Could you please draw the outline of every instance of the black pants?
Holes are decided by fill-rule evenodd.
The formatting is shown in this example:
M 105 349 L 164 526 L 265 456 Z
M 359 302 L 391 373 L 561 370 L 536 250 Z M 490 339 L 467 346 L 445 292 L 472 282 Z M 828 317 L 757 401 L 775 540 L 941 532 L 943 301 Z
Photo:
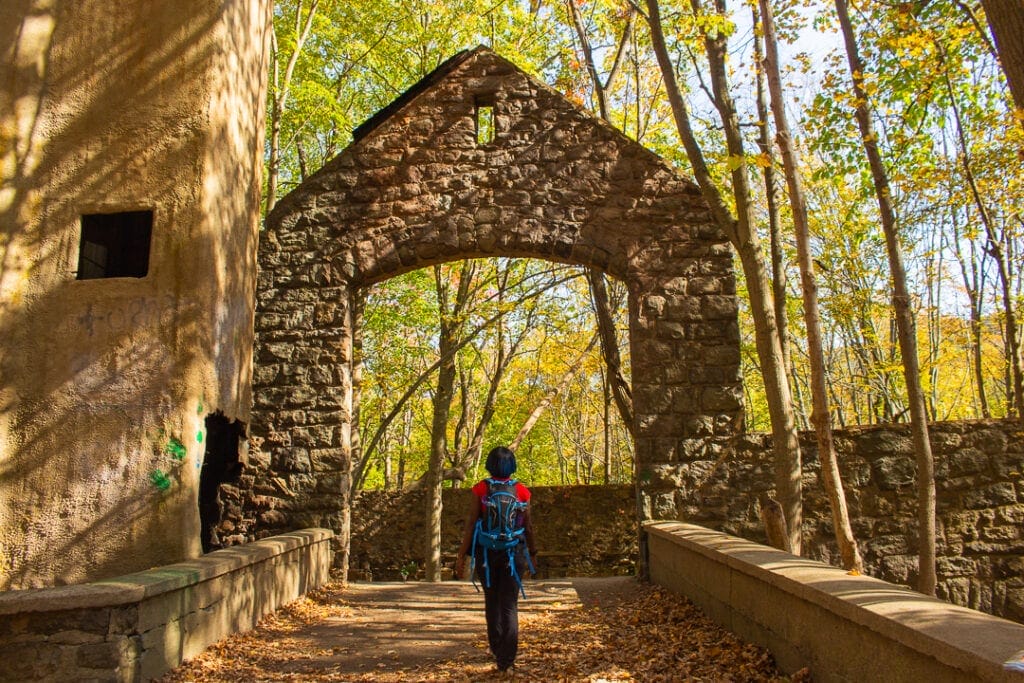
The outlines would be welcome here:
M 507 551 L 488 551 L 490 586 L 487 586 L 487 576 L 483 564 L 482 551 L 476 561 L 477 579 L 484 588 L 488 642 L 498 668 L 503 671 L 513 665 L 518 651 L 518 608 L 519 586 L 509 569 L 508 556 Z

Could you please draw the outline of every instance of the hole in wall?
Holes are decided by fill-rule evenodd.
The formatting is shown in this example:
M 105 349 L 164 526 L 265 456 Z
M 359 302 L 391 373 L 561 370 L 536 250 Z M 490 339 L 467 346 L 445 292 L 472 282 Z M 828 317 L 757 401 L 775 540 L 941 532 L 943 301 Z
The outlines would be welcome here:
M 229 420 L 222 412 L 218 411 L 205 417 L 206 443 L 203 461 L 200 473 L 199 492 L 200 530 L 203 552 L 207 553 L 224 546 L 218 534 L 218 527 L 222 521 L 224 509 L 220 496 L 220 487 L 224 483 L 237 481 L 242 471 L 243 466 L 240 457 L 240 449 L 243 441 L 246 437 L 246 426 L 243 422 Z
M 494 113 L 494 94 L 478 95 L 475 99 L 476 138 L 477 144 L 482 145 L 490 144 L 494 141 L 496 134 L 496 125 Z
M 81 216 L 81 234 L 77 276 L 78 280 L 124 277 L 143 278 L 148 272 L 153 216 L 153 210 L 143 210 L 103 214 L 87 214 Z

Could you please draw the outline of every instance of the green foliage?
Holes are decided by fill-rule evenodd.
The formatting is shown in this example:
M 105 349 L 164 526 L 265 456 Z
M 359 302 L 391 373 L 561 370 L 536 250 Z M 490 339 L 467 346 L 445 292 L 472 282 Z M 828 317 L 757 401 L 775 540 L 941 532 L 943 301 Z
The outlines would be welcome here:
M 580 269 L 533 260 L 489 259 L 478 261 L 473 271 L 472 302 L 462 322 L 464 335 L 473 337 L 458 353 L 459 381 L 449 428 L 449 465 L 467 464 L 467 485 L 484 475 L 482 457 L 493 446 L 511 443 L 534 410 L 570 371 L 574 380 L 553 402 L 519 447 L 520 476 L 534 484 L 603 482 L 603 360 L 596 345 L 580 359 L 580 352 L 594 337 L 594 325 L 586 280 Z M 422 269 L 372 287 L 366 304 L 364 350 L 366 361 L 362 388 L 361 429 L 365 435 L 376 430 L 380 420 L 407 387 L 437 359 L 438 309 L 432 274 Z M 405 484 L 425 471 L 429 446 L 431 384 L 428 380 L 408 403 L 408 417 L 389 425 L 385 448 L 370 456 L 372 463 L 366 487 L 398 486 L 396 461 L 402 459 L 407 474 Z M 468 437 L 461 430 L 479 419 L 495 368 L 493 363 L 501 348 L 512 355 L 498 389 L 493 417 L 487 425 L 481 452 L 465 462 Z M 631 445 L 613 407 L 611 432 L 612 482 L 631 479 Z M 625 328 L 624 294 L 621 285 L 612 284 L 620 325 Z M 459 271 L 449 263 L 441 268 L 452 284 Z M 392 460 L 390 481 L 385 479 L 385 457 Z

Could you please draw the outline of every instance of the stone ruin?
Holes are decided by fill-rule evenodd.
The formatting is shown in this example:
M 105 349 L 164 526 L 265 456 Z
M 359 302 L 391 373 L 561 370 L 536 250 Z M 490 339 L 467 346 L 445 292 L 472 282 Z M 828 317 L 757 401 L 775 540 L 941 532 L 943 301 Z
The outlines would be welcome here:
M 253 433 L 258 441 L 242 483 L 243 522 L 233 530 L 249 536 L 320 525 L 338 532 L 338 566 L 347 567 L 352 453 L 352 373 L 353 298 L 359 289 L 411 270 L 451 260 L 490 256 L 530 257 L 595 267 L 625 282 L 629 292 L 629 328 L 639 481 L 638 513 L 641 518 L 676 518 L 682 501 L 674 483 L 691 460 L 705 457 L 742 428 L 739 333 L 731 247 L 713 221 L 697 187 L 648 150 L 482 46 L 456 55 L 355 131 L 352 145 L 280 201 L 268 217 L 260 245 L 257 295 Z

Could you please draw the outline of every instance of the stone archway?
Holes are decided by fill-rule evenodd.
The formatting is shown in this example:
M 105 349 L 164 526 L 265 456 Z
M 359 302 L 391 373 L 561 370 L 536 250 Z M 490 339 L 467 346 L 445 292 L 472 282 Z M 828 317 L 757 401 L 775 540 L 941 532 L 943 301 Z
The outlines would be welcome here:
M 639 513 L 641 519 L 673 519 L 684 514 L 687 487 L 707 473 L 724 441 L 742 428 L 737 309 L 731 249 L 716 227 L 694 184 L 680 177 L 658 157 L 483 47 L 456 55 L 354 132 L 354 143 L 280 202 L 268 218 L 260 247 L 257 301 L 254 433 L 263 443 L 250 460 L 255 490 L 253 516 L 260 535 L 302 526 L 327 526 L 339 533 L 339 566 L 347 566 L 351 442 L 353 294 L 357 289 L 402 273 L 448 260 L 497 255 L 541 258 L 599 268 L 628 284 Z M 476 127 L 483 107 L 493 113 L 494 139 L 480 141 Z

